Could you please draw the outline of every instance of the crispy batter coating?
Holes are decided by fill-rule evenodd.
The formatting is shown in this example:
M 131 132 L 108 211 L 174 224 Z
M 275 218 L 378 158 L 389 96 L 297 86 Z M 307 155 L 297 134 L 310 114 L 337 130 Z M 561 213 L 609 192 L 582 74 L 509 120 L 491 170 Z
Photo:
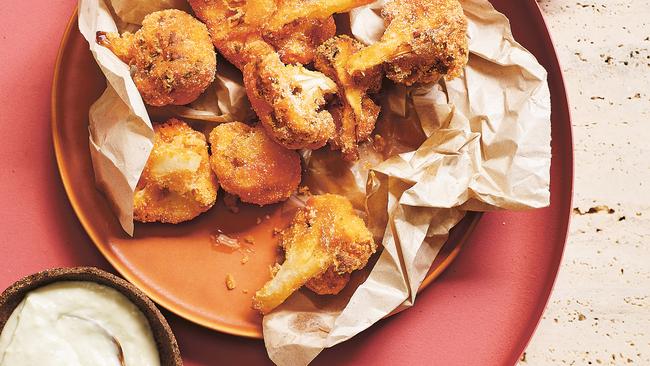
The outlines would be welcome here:
M 449 79 L 459 76 L 468 59 L 467 19 L 458 0 L 388 0 L 382 11 L 382 16 L 388 25 L 380 41 L 355 54 L 348 63 L 349 72 L 354 76 L 381 64 L 385 64 L 387 77 L 396 82 L 409 85 L 419 82 L 436 82 L 442 75 Z
M 294 292 L 311 280 L 317 278 L 315 288 L 320 291 L 329 288 L 335 289 L 340 286 L 338 277 L 331 285 L 318 281 L 329 281 L 329 275 L 321 276 L 331 267 L 334 274 L 350 273 L 355 270 L 363 268 L 372 254 L 376 251 L 376 245 L 370 232 L 361 218 L 356 215 L 348 199 L 340 195 L 326 194 L 310 197 L 305 207 L 297 212 L 290 226 L 282 232 L 281 243 L 285 251 L 285 260 L 277 274 L 256 293 L 253 300 L 253 306 L 264 314 L 268 313 L 282 303 Z
M 135 191 L 134 200 L 134 219 L 141 222 L 151 222 L 176 223 L 191 220 L 214 205 L 217 195 L 218 186 L 216 178 L 210 168 L 208 150 L 205 136 L 201 133 L 193 130 L 185 123 L 176 119 L 171 119 L 163 124 L 154 126 L 155 138 L 153 148 Z
M 337 102 L 331 105 L 330 110 L 337 128 L 336 135 L 331 142 L 332 147 L 342 151 L 344 159 L 351 161 L 358 160 L 358 143 L 368 139 L 374 128 L 381 108 L 367 95 L 379 90 L 383 76 L 381 65 L 376 66 L 353 78 L 348 73 L 346 69 L 347 62 L 353 54 L 363 49 L 363 44 L 347 36 L 343 35 L 328 40 L 319 47 L 314 62 L 315 67 L 336 82 L 339 90 Z
M 265 205 L 287 200 L 292 193 L 296 191 L 301 179 L 301 167 L 298 153 L 280 146 L 269 137 L 262 126 L 252 127 L 240 122 L 232 122 L 218 125 L 210 134 L 210 141 L 212 153 L 210 160 L 211 166 L 224 190 L 240 197 L 243 202 Z
M 320 72 L 310 71 L 299 65 L 283 65 L 277 53 L 271 52 L 246 65 L 244 69 L 244 81 L 251 104 L 271 137 L 284 147 L 291 149 L 298 149 L 302 148 L 315 149 L 323 147 L 334 134 L 335 126 L 331 114 L 322 108 L 326 104 L 325 96 L 332 94 L 336 91 L 336 84 Z M 247 48 L 265 48 L 265 44 L 261 42 L 249 44 Z
M 351 274 L 346 272 L 341 274 L 337 273 L 332 265 L 322 274 L 309 280 L 305 285 L 309 289 L 315 293 L 321 295 L 335 295 L 342 291 L 349 282 Z
M 108 48 L 123 61 L 135 68 L 133 79 L 145 102 L 152 106 L 184 105 L 194 101 L 214 80 L 216 68 L 216 55 L 206 26 L 185 12 L 174 9 L 153 12 L 144 18 L 141 29 L 134 34 L 127 32 L 123 34 L 98 32 L 96 42 Z

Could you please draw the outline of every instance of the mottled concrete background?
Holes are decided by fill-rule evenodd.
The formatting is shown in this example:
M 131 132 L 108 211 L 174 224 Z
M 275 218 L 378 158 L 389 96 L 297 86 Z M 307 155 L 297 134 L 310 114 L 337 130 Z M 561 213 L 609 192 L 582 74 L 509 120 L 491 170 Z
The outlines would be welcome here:
M 650 365 L 650 44 L 650 0 L 609 1 L 538 0 L 554 40 L 564 75 L 572 113 L 575 150 L 575 178 L 574 211 L 563 262 L 546 312 L 519 365 Z

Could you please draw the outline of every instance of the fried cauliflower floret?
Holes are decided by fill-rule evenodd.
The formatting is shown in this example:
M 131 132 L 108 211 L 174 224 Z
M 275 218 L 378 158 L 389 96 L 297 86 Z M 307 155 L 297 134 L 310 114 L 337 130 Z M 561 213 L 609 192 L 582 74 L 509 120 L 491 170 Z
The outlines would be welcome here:
M 134 68 L 133 79 L 145 102 L 151 106 L 184 105 L 196 100 L 214 80 L 216 68 L 216 55 L 206 26 L 185 12 L 174 9 L 153 12 L 144 18 L 141 29 L 134 34 L 126 32 L 124 34 L 97 32 L 97 42 L 111 50 L 120 59 Z
M 312 61 L 315 50 L 322 42 L 335 34 L 336 28 L 333 19 L 326 16 L 321 19 L 302 19 L 286 23 L 273 30 L 264 29 L 264 24 L 267 20 L 273 18 L 273 14 L 278 11 L 278 6 L 284 5 L 278 0 L 259 0 L 255 1 L 239 0 L 189 0 L 191 6 L 198 17 L 207 24 L 214 44 L 224 57 L 240 69 L 261 55 L 251 52 L 245 47 L 248 43 L 256 41 L 263 41 L 268 43 L 270 49 L 277 51 L 283 63 L 297 63 L 306 64 Z
M 210 167 L 207 143 L 204 135 L 192 129 L 185 123 L 176 119 L 171 119 L 163 124 L 154 126 L 155 135 L 153 148 L 136 188 L 134 198 L 134 219 L 141 222 L 179 223 L 193 219 L 213 206 L 216 200 L 218 187 L 217 181 Z
M 270 53 L 247 65 L 244 69 L 244 81 L 251 104 L 271 137 L 284 147 L 291 149 L 316 149 L 325 145 L 330 138 L 334 136 L 335 126 L 331 114 L 323 108 L 326 102 L 325 97 L 336 92 L 336 84 L 322 73 L 308 70 L 299 65 L 284 65 L 276 53 Z M 259 47 L 251 43 L 250 47 Z
M 370 232 L 361 218 L 356 215 L 348 199 L 340 195 L 327 194 L 309 197 L 305 207 L 298 210 L 290 226 L 282 232 L 281 245 L 285 251 L 285 260 L 276 275 L 259 290 L 255 294 L 252 305 L 261 312 L 267 314 L 283 302 L 294 292 L 311 280 L 316 279 L 312 286 L 317 290 L 332 293 L 340 287 L 340 280 L 337 276 L 330 284 L 325 283 L 331 279 L 329 274 L 322 275 L 331 268 L 332 274 L 341 275 L 363 268 L 376 250 L 376 245 Z
M 347 36 L 338 36 L 327 41 L 318 48 L 314 63 L 315 68 L 336 81 L 338 88 L 338 100 L 329 107 L 336 125 L 336 135 L 331 142 L 332 147 L 341 150 L 345 159 L 351 161 L 358 160 L 358 143 L 368 139 L 374 128 L 381 108 L 367 95 L 379 90 L 383 76 L 382 67 L 378 65 L 368 70 L 362 75 L 358 75 L 354 78 L 349 75 L 346 69 L 346 64 L 353 54 L 364 48 L 363 44 Z
M 301 177 L 301 167 L 298 153 L 280 146 L 268 136 L 262 126 L 252 127 L 240 122 L 233 122 L 219 125 L 212 130 L 209 137 L 212 153 L 210 160 L 211 166 L 224 190 L 240 197 L 241 201 L 261 205 L 271 204 L 286 200 L 291 194 L 297 190 Z
M 353 75 L 357 75 L 381 64 L 385 65 L 387 77 L 396 82 L 408 85 L 416 83 L 436 82 L 442 75 L 449 79 L 459 76 L 468 59 L 467 19 L 458 0 L 388 0 L 382 11 L 382 16 L 388 25 L 380 41 L 353 55 L 348 64 L 349 72 Z

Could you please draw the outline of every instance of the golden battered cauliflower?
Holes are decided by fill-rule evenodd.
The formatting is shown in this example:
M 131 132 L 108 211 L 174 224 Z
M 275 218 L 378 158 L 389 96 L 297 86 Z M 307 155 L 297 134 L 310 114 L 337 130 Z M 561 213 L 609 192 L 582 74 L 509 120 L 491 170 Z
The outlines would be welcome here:
M 136 188 L 134 198 L 134 219 L 141 222 L 179 223 L 193 219 L 213 206 L 216 200 L 218 188 L 217 180 L 210 167 L 207 143 L 204 135 L 192 129 L 185 123 L 176 119 L 171 119 L 165 123 L 154 126 L 155 138 L 153 148 Z
M 333 36 L 336 32 L 336 28 L 333 18 L 326 16 L 318 19 L 312 18 L 295 19 L 285 23 L 272 30 L 265 28 L 264 24 L 270 19 L 275 18 L 274 14 L 287 5 L 277 0 L 188 0 L 198 18 L 205 22 L 210 32 L 214 44 L 225 58 L 242 70 L 246 64 L 263 55 L 246 48 L 247 44 L 256 41 L 266 42 L 271 50 L 277 52 L 284 63 L 297 63 L 306 64 L 311 62 L 316 48 L 325 40 Z
M 301 179 L 301 165 L 298 153 L 280 146 L 268 136 L 262 126 L 252 127 L 240 122 L 232 122 L 218 125 L 210 133 L 211 154 L 210 162 L 222 188 L 229 193 L 239 196 L 241 201 L 261 205 L 276 203 L 288 199 L 292 193 L 296 191 Z
M 436 82 L 442 75 L 449 79 L 459 76 L 468 59 L 467 19 L 458 0 L 388 0 L 382 11 L 382 16 L 388 25 L 380 41 L 355 54 L 349 61 L 348 70 L 353 75 L 361 74 L 378 65 L 385 65 L 387 77 L 396 82 L 408 85 L 416 83 Z
M 331 142 L 332 147 L 342 151 L 344 159 L 351 161 L 358 160 L 358 144 L 369 138 L 374 128 L 381 108 L 367 94 L 377 92 L 380 88 L 383 76 L 381 64 L 353 78 L 347 73 L 346 64 L 353 54 L 360 51 L 364 46 L 358 41 L 344 35 L 327 40 L 318 48 L 314 63 L 315 68 L 334 80 L 338 87 L 338 100 L 329 107 L 336 125 L 336 135 Z
M 345 274 L 363 268 L 377 248 L 372 235 L 361 218 L 356 215 L 349 200 L 342 196 L 330 194 L 309 197 L 305 207 L 298 210 L 290 226 L 282 232 L 281 245 L 285 251 L 285 260 L 276 275 L 254 294 L 253 306 L 264 314 L 268 313 L 287 299 L 290 295 L 308 282 L 313 281 L 311 287 L 324 293 L 334 293 L 345 287 L 340 285 Z M 324 274 L 331 268 L 332 273 Z
M 323 108 L 326 102 L 325 97 L 336 92 L 337 88 L 335 83 L 320 72 L 310 71 L 299 65 L 286 65 L 282 63 L 277 53 L 269 53 L 246 65 L 244 69 L 244 81 L 251 104 L 271 137 L 284 147 L 291 149 L 316 149 L 325 145 L 330 138 L 334 136 L 335 126 L 331 114 Z M 247 47 L 252 48 L 258 47 L 264 48 L 264 44 L 254 43 Z
M 111 50 L 114 54 L 134 68 L 133 79 L 145 102 L 151 106 L 184 105 L 196 100 L 214 80 L 216 69 L 216 55 L 207 29 L 205 25 L 185 12 L 174 9 L 153 12 L 144 18 L 141 28 L 134 34 L 127 32 L 122 34 L 97 32 L 97 42 Z

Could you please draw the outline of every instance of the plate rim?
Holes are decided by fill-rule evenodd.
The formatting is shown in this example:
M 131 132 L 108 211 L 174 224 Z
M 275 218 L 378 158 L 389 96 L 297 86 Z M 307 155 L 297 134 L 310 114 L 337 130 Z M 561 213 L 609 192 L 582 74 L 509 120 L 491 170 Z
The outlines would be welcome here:
M 569 235 L 574 197 L 575 161 L 575 147 L 571 111 L 571 106 L 565 83 L 564 75 L 553 37 L 547 24 L 540 6 L 536 0 L 528 0 L 523 3 L 528 11 L 534 14 L 532 21 L 533 26 L 544 28 L 541 37 L 552 58 L 550 65 L 544 66 L 547 72 L 547 82 L 550 91 L 552 90 L 550 76 L 555 75 L 555 84 L 562 91 L 554 97 L 560 99 L 560 108 L 555 107 L 560 119 L 566 121 L 566 134 L 563 138 L 568 142 L 569 156 L 555 157 L 564 160 L 561 164 L 567 179 L 567 185 L 566 189 L 569 199 L 566 204 L 567 208 L 562 221 L 564 225 L 564 234 L 561 249 L 557 256 L 556 261 L 550 266 L 552 279 L 544 294 L 544 299 L 534 313 L 534 319 L 528 327 L 529 331 L 519 343 L 520 347 L 513 352 L 510 364 L 516 364 L 528 346 L 539 325 L 550 300 L 558 278 L 558 274 L 563 260 Z M 551 132 L 553 129 L 553 105 L 551 105 Z M 550 162 L 553 164 L 553 154 Z
M 72 32 L 77 29 L 78 19 L 78 5 L 76 5 L 67 24 L 58 47 L 51 86 L 51 98 L 50 102 L 51 112 L 50 126 L 57 167 L 66 195 L 78 220 L 96 248 L 115 270 L 126 280 L 138 288 L 157 305 L 178 316 L 197 325 L 225 334 L 252 339 L 263 339 L 262 331 L 248 331 L 235 326 L 206 320 L 179 309 L 173 304 L 147 290 L 149 288 L 121 265 L 119 261 L 100 244 L 99 235 L 95 230 L 81 208 L 74 194 L 68 171 L 62 157 L 61 137 L 59 133 L 58 112 L 58 96 L 57 92 L 60 86 L 60 77 L 64 55 L 69 44 Z M 418 294 L 427 287 L 447 269 L 456 258 L 483 215 L 483 212 L 468 211 L 466 216 L 471 215 L 471 220 L 465 231 L 459 238 L 457 243 L 445 258 L 441 261 L 439 265 L 428 273 L 418 289 Z M 391 313 L 387 317 L 395 314 Z

